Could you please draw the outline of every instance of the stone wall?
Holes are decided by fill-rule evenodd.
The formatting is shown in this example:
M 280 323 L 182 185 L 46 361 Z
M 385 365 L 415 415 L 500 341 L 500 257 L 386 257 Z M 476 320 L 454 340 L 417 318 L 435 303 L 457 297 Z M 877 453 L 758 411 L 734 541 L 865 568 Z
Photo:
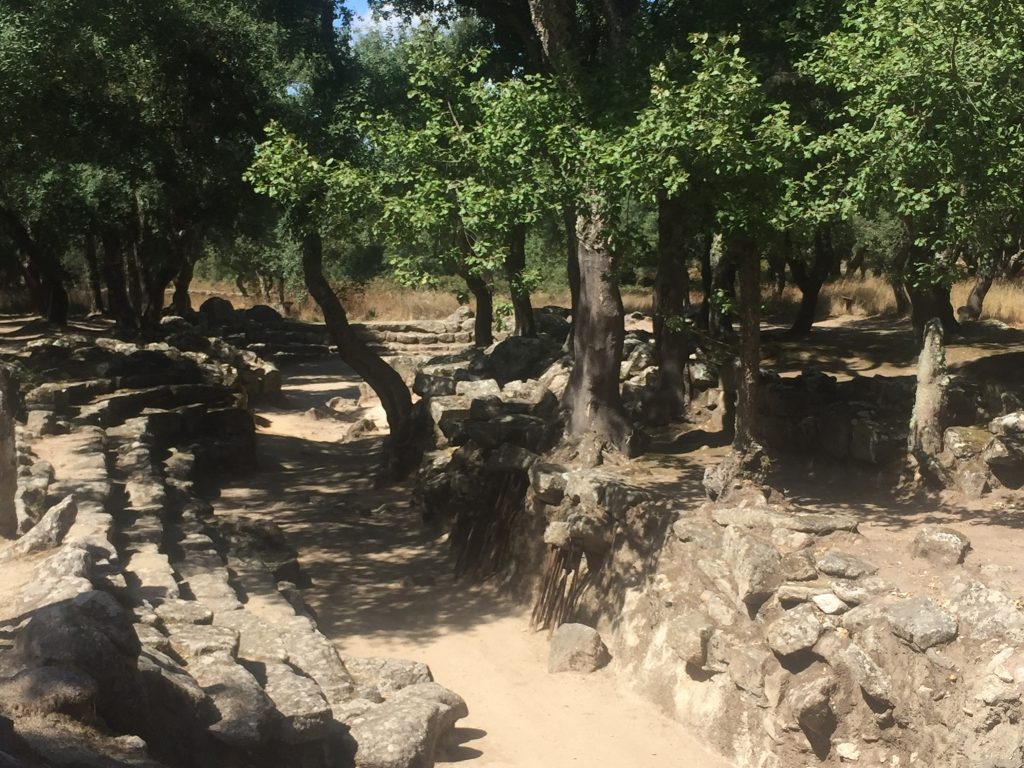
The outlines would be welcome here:
M 435 748 L 467 710 L 461 698 L 434 683 L 425 665 L 409 662 L 342 658 L 319 630 L 295 583 L 303 578 L 295 556 L 275 527 L 219 514 L 201 492 L 217 470 L 253 469 L 255 430 L 247 405 L 253 397 L 274 396 L 280 385 L 276 370 L 251 353 L 171 324 L 167 342 L 144 345 L 69 336 L 30 344 L 6 361 L 17 368 L 23 385 L 25 423 L 17 427 L 19 471 L 16 505 L 19 538 L 0 546 L 0 578 L 16 586 L 0 606 L 0 763 L 13 766 L 125 765 L 176 768 L 357 766 L 361 768 L 416 768 L 433 764 Z

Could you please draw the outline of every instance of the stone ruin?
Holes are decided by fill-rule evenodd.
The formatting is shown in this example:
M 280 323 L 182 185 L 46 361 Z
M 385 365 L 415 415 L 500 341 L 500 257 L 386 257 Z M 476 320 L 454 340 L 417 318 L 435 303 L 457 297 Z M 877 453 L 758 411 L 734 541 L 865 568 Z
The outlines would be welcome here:
M 1021 768 L 1024 760 L 1024 604 L 997 568 L 964 566 L 971 542 L 954 530 L 924 525 L 902 557 L 907 567 L 934 575 L 927 584 L 883 577 L 864 549 L 856 518 L 839 513 L 814 514 L 740 485 L 723 489 L 718 501 L 689 507 L 630 478 L 631 466 L 578 469 L 547 452 L 560 433 L 555 402 L 566 384 L 567 362 L 557 358 L 544 370 L 499 378 L 486 358 L 472 357 L 428 364 L 417 381 L 436 423 L 439 449 L 427 455 L 416 486 L 428 519 L 446 519 L 460 569 L 499 579 L 524 599 L 534 599 L 537 627 L 570 627 L 552 635 L 551 669 L 592 670 L 609 650 L 623 679 L 740 765 L 774 766 L 862 764 Z M 856 379 L 844 382 L 810 371 L 793 380 L 767 375 L 765 411 L 779 446 L 895 470 L 906 465 L 909 414 L 915 394 L 912 380 Z M 953 379 L 944 417 L 956 424 L 993 420 L 979 431 L 973 456 L 1009 455 L 1019 468 L 1020 414 L 1015 394 L 964 379 Z M 622 371 L 628 398 L 641 413 L 651 386 L 649 342 L 634 333 Z M 698 367 L 699 388 L 719 407 L 716 376 Z M 959 427 L 946 427 L 942 441 L 949 448 Z M 530 416 L 546 420 L 548 429 L 530 429 Z
M 927 584 L 883 575 L 863 549 L 855 517 L 810 513 L 743 487 L 726 488 L 716 502 L 688 506 L 629 477 L 629 466 L 576 469 L 550 451 L 560 436 L 558 401 L 569 377 L 560 348 L 567 327 L 551 320 L 552 333 L 539 340 L 507 339 L 486 351 L 416 342 L 391 357 L 421 397 L 435 424 L 436 447 L 423 462 L 416 488 L 427 523 L 449 525 L 459 572 L 498 578 L 522 597 L 536 600 L 535 623 L 554 630 L 550 670 L 595 670 L 611 657 L 629 683 L 737 763 L 768 766 L 863 764 L 1016 768 L 1024 764 L 1024 606 L 997 569 L 971 566 L 970 542 L 956 531 L 924 526 L 902 560 L 935 575 Z M 434 747 L 466 709 L 460 698 L 431 682 L 428 669 L 414 663 L 339 658 L 317 629 L 294 584 L 302 576 L 276 530 L 217 515 L 198 491 L 199 472 L 252 453 L 248 403 L 280 392 L 274 364 L 331 353 L 321 330 L 233 311 L 225 322 L 168 320 L 164 345 L 109 348 L 109 342 L 42 344 L 21 362 L 23 384 L 35 369 L 47 384 L 27 387 L 18 440 L 17 500 L 8 521 L 23 533 L 0 560 L 31 563 L 32 575 L 18 593 L 18 618 L 0 625 L 0 742 L 21 765 L 81 761 L 84 754 L 131 765 L 336 765 L 393 766 L 431 765 Z M 779 447 L 882 468 L 905 461 L 913 381 L 853 379 L 844 383 L 809 371 L 796 379 L 767 378 L 764 412 Z M 1021 455 L 1020 407 L 1014 393 L 955 377 L 947 390 L 943 450 L 964 461 L 981 460 L 998 482 L 1009 484 Z M 640 417 L 657 383 L 649 337 L 633 333 L 621 374 L 628 406 Z M 697 360 L 692 375 L 704 415 L 722 414 L 723 394 L 713 365 Z M 44 440 L 81 441 L 70 467 L 46 465 Z M 165 358 L 160 380 L 143 378 L 153 354 Z M 203 432 L 209 414 L 224 427 Z M 55 370 L 75 371 L 58 382 Z
M 461 698 L 434 682 L 426 665 L 398 660 L 343 658 L 321 633 L 297 586 L 304 578 L 295 556 L 276 527 L 218 513 L 206 498 L 221 472 L 254 467 L 255 433 L 250 403 L 280 397 L 280 376 L 275 365 L 186 323 L 166 322 L 163 340 L 147 344 L 69 336 L 31 342 L 3 359 L 23 393 L 20 400 L 4 392 L 0 442 L 13 465 L 0 467 L 0 481 L 15 479 L 0 502 L 0 524 L 18 538 L 0 546 L 0 577 L 11 585 L 0 604 L 0 766 L 138 766 L 142 768 L 297 767 L 417 768 L 433 765 L 436 750 L 467 710 Z

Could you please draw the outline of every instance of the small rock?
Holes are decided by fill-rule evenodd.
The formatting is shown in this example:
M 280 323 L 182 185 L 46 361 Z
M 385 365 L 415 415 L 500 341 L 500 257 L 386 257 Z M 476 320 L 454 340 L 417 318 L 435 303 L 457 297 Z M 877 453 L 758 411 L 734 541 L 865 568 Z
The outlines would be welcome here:
M 789 581 L 808 581 L 816 579 L 818 575 L 814 565 L 814 561 L 809 552 L 805 551 L 797 551 L 784 556 L 781 567 L 784 578 Z
M 836 745 L 836 753 L 842 760 L 852 762 L 859 760 L 860 754 L 858 747 L 855 744 L 847 742 L 843 742 Z
M 598 632 L 592 628 L 579 624 L 563 624 L 555 630 L 550 640 L 548 669 L 549 673 L 557 673 L 569 671 L 589 673 L 601 668 L 610 661 L 610 655 Z
M 922 558 L 944 565 L 950 566 L 962 563 L 971 545 L 967 537 L 953 529 L 933 526 L 926 526 L 919 531 L 913 541 L 912 550 L 914 556 Z
M 812 602 L 824 613 L 830 615 L 834 615 L 842 613 L 848 610 L 849 606 L 834 594 L 830 593 L 816 594 L 811 598 Z
M 73 495 L 68 495 L 57 504 L 49 509 L 43 516 L 24 536 L 0 550 L 0 563 L 16 557 L 57 547 L 61 542 L 75 521 L 78 510 Z
M 767 640 L 771 649 L 780 655 L 784 657 L 813 647 L 822 633 L 822 625 L 813 608 L 805 603 L 793 609 L 786 612 L 767 627 Z

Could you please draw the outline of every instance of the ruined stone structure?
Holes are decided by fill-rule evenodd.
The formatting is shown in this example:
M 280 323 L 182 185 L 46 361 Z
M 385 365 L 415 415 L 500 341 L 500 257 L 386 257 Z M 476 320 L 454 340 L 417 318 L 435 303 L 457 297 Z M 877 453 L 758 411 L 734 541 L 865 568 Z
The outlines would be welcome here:
M 460 697 L 433 682 L 428 668 L 414 662 L 343 658 L 320 632 L 295 585 L 302 577 L 296 558 L 277 529 L 218 514 L 201 492 L 222 471 L 254 466 L 254 426 L 248 403 L 280 395 L 280 378 L 275 367 L 254 354 L 171 321 L 164 341 L 145 345 L 70 336 L 30 343 L 8 359 L 23 380 L 25 423 L 17 427 L 18 467 L 15 520 L 20 537 L 0 547 L 0 572 L 17 586 L 0 607 L 0 763 L 6 766 L 123 765 L 176 768 L 243 766 L 410 768 L 432 765 L 436 748 L 467 709 Z

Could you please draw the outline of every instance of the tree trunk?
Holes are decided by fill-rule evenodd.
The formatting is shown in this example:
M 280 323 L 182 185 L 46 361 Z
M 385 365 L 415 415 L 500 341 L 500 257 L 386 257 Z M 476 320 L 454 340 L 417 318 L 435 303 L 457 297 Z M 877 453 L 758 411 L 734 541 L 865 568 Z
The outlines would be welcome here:
M 733 448 L 743 454 L 759 447 L 758 432 L 758 419 L 760 392 L 760 306 L 761 302 L 760 285 L 760 260 L 754 243 L 746 237 L 735 242 L 734 251 L 739 272 L 740 298 L 739 308 L 741 328 L 739 357 L 740 375 L 737 384 L 737 396 Z
M 475 299 L 474 338 L 474 345 L 483 348 L 490 346 L 493 342 L 493 297 L 490 287 L 484 279 L 472 273 L 465 273 L 464 278 Z
M 104 301 L 95 234 L 91 233 L 86 234 L 84 255 L 87 268 L 88 281 L 90 289 L 91 303 L 91 313 L 105 313 Z
M 139 265 L 139 243 L 133 240 L 123 252 L 129 300 L 136 318 L 141 320 L 145 312 L 145 293 L 143 287 Z
M 661 199 L 658 208 L 658 269 L 655 281 L 654 302 L 654 336 L 660 364 L 659 403 L 659 419 L 673 420 L 682 416 L 690 400 L 690 387 L 688 366 L 690 353 L 689 334 L 685 324 L 689 303 L 689 281 L 685 248 L 686 244 L 685 207 L 680 199 Z
M 911 304 L 911 319 L 915 337 L 918 342 L 923 342 L 925 329 L 929 320 L 938 319 L 943 329 L 943 343 L 947 343 L 959 325 L 956 320 L 950 297 L 950 288 L 940 284 L 927 285 L 918 283 L 907 286 Z M 925 263 L 938 257 L 933 252 L 911 245 L 910 265 Z
M 712 252 L 715 240 L 714 235 L 707 233 L 705 246 L 701 252 L 701 284 L 703 295 L 703 299 L 700 310 L 699 327 L 706 332 L 710 329 L 711 308 L 713 288 L 713 277 Z
M 193 311 L 189 289 L 194 274 L 195 260 L 191 255 L 184 260 L 174 281 L 175 288 L 172 298 L 172 305 L 176 314 L 180 316 L 185 316 Z
M 855 251 L 852 257 L 847 263 L 845 273 L 845 277 L 850 278 L 854 276 L 856 272 L 860 271 L 862 280 L 865 276 L 866 272 L 866 260 L 867 250 L 864 246 L 860 246 Z
M 826 279 L 834 270 L 837 259 L 836 254 L 826 233 L 819 228 L 814 234 L 813 262 L 809 271 L 801 254 L 791 253 L 788 259 L 791 272 L 795 282 L 801 291 L 801 301 L 795 318 L 789 331 L 789 335 L 798 336 L 806 335 L 811 331 L 815 320 L 820 292 Z
M 723 298 L 736 305 L 736 266 L 733 253 L 723 250 L 720 236 L 716 236 L 711 248 L 712 284 L 710 297 L 709 330 L 712 337 L 720 339 L 734 334 L 730 310 L 722 306 L 720 299 Z
M 318 232 L 305 235 L 302 244 L 302 264 L 304 278 L 308 291 L 322 311 L 327 329 L 343 360 L 372 388 L 379 398 L 386 415 L 391 435 L 388 449 L 391 472 L 397 477 L 403 476 L 415 466 L 412 455 L 414 441 L 411 394 L 401 376 L 378 355 L 356 336 L 348 322 L 344 308 L 323 274 L 322 240 Z
M 592 435 L 599 443 L 613 446 L 628 455 L 633 449 L 633 431 L 622 405 L 619 379 L 624 339 L 624 312 L 616 279 L 613 254 L 602 238 L 596 213 L 587 218 L 580 217 L 577 227 L 578 254 L 580 281 L 578 316 L 574 318 L 574 342 L 575 358 L 567 388 L 563 396 L 563 406 L 567 413 L 567 433 L 570 438 L 579 439 Z
M 69 299 L 65 284 L 65 273 L 59 259 L 50 252 L 46 247 L 41 245 L 17 215 L 7 210 L 0 210 L 0 219 L 18 248 L 23 252 L 39 279 L 41 289 L 39 295 L 44 305 L 39 309 L 47 321 L 65 327 L 68 321 Z
M 922 347 L 918 362 L 916 394 L 908 438 L 908 451 L 912 464 L 916 466 L 922 479 L 940 485 L 945 475 L 940 458 L 943 447 L 943 437 L 945 426 L 946 390 L 949 382 L 946 372 L 943 336 L 945 332 L 940 322 L 931 317 L 925 324 Z
M 574 356 L 575 328 L 579 311 L 580 291 L 580 273 L 578 240 L 576 230 L 576 213 L 572 206 L 568 205 L 563 208 L 563 222 L 566 239 L 567 277 L 570 293 L 570 329 L 566 342 L 566 350 L 570 356 Z
M 18 484 L 18 456 L 16 448 L 15 418 L 18 407 L 17 389 L 6 367 L 0 366 L 0 538 L 12 539 L 17 537 L 18 522 L 15 501 Z
M 525 225 L 518 225 L 513 228 L 510 238 L 509 248 L 504 265 L 506 275 L 509 285 L 514 314 L 514 324 L 513 335 L 533 338 L 537 336 L 535 321 L 528 288 L 523 284 L 523 276 L 526 266 L 526 240 L 527 230 Z
M 124 267 L 125 261 L 123 243 L 120 233 L 112 229 L 106 229 L 102 234 L 104 256 L 102 264 L 102 271 L 107 290 L 107 303 L 109 312 L 118 324 L 125 328 L 137 328 L 137 317 L 133 311 L 128 295 Z
M 978 320 L 981 315 L 984 300 L 994 281 L 993 271 L 989 269 L 984 269 L 978 273 L 974 286 L 969 295 L 965 306 L 959 308 L 958 315 L 961 320 Z
M 907 289 L 903 282 L 897 279 L 892 279 L 891 284 L 894 296 L 895 306 L 895 313 L 897 318 L 903 318 L 909 316 L 911 311 L 911 303 Z

